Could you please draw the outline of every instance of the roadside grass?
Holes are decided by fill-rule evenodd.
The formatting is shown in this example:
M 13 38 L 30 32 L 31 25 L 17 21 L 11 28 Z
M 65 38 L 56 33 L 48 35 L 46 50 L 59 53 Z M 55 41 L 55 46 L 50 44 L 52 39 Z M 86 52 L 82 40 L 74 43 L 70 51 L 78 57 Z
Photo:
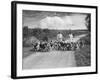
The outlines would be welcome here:
M 79 50 L 75 51 L 75 55 L 76 63 L 77 67 L 90 66 L 91 64 L 91 52 L 90 45 L 86 45 L 85 47 Z
M 24 58 L 34 53 L 35 52 L 29 51 L 33 48 L 31 47 L 23 47 L 23 53 L 22 57 Z

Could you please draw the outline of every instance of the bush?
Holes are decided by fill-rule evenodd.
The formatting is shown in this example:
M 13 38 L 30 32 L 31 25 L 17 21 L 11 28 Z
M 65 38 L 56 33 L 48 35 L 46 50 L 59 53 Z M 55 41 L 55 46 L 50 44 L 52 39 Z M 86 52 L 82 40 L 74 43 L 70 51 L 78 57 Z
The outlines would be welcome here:
M 33 45 L 34 44 L 39 41 L 36 37 L 32 36 L 33 37 L 28 37 L 24 39 L 23 44 L 24 47 L 32 47 Z
M 90 45 L 91 43 L 91 37 L 90 33 L 84 37 L 83 37 L 79 40 L 85 41 L 83 42 L 87 45 Z

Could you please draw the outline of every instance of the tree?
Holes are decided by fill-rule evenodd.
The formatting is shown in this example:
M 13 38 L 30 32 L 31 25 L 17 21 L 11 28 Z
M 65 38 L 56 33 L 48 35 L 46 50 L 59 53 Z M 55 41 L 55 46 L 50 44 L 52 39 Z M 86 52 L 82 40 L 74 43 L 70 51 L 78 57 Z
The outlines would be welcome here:
M 33 34 L 32 32 L 33 36 L 34 36 L 38 39 L 41 39 L 42 35 L 41 37 L 42 31 L 40 28 L 34 28 L 33 30 Z
M 23 37 L 27 37 L 28 35 L 28 26 L 24 26 L 23 29 Z
M 91 32 L 91 16 L 92 15 L 88 14 L 85 19 L 86 23 L 85 24 L 89 32 L 90 30 Z

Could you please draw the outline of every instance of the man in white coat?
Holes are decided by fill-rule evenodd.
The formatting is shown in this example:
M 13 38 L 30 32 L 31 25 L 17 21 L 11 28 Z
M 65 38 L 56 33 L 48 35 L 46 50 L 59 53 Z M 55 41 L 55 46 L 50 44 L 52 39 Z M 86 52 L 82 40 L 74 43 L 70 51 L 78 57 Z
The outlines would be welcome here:
M 58 41 L 62 41 L 63 39 L 63 35 L 59 32 L 57 35 L 57 39 Z
M 73 41 L 73 34 L 69 34 L 70 40 L 72 43 Z

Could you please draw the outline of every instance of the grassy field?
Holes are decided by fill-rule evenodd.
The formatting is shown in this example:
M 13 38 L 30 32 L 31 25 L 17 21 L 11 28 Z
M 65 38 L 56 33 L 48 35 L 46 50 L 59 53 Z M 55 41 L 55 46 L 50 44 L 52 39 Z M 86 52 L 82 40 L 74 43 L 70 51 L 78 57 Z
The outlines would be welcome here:
M 64 37 L 68 38 L 70 36 L 68 35 L 72 33 L 75 37 L 76 36 L 83 34 L 88 34 L 88 30 L 57 30 L 43 29 L 37 28 L 35 29 L 26 29 L 28 30 L 23 29 L 23 38 L 26 38 L 34 36 L 35 37 L 39 40 L 41 40 L 45 37 L 47 37 L 49 39 L 55 39 L 57 36 L 58 32 L 61 32 L 62 33 Z

